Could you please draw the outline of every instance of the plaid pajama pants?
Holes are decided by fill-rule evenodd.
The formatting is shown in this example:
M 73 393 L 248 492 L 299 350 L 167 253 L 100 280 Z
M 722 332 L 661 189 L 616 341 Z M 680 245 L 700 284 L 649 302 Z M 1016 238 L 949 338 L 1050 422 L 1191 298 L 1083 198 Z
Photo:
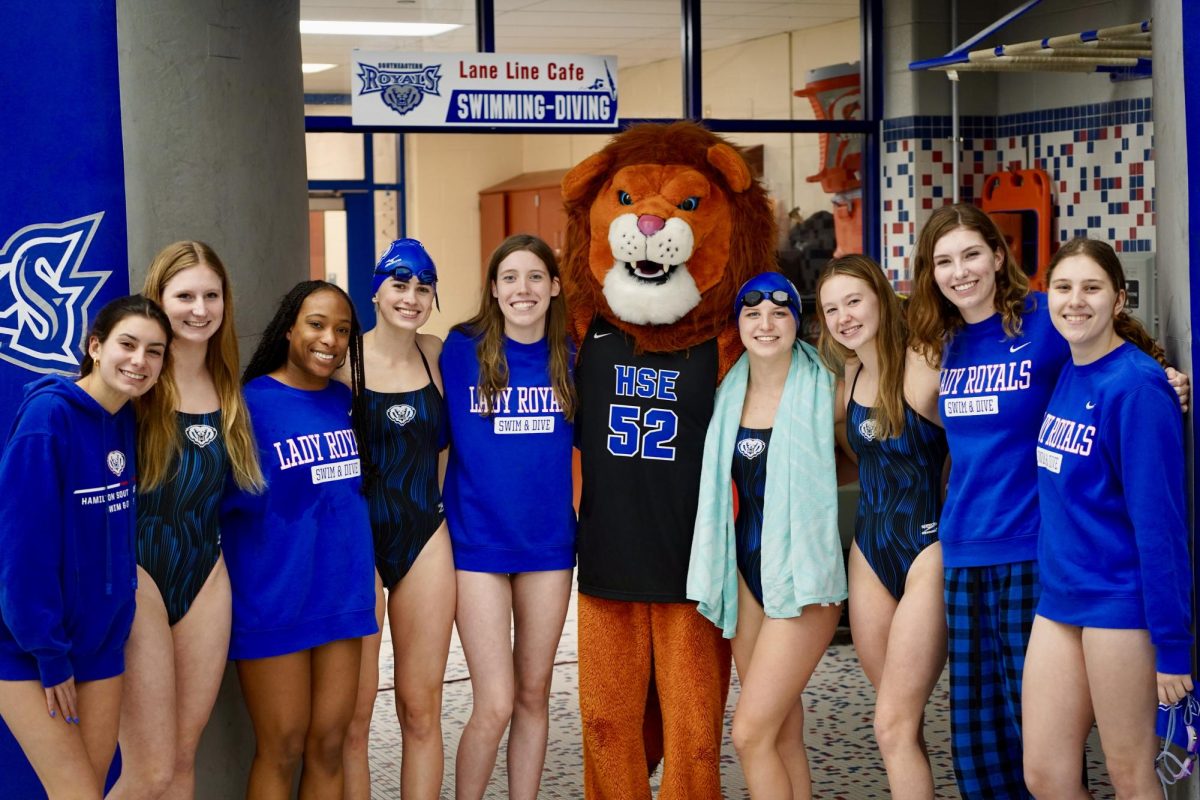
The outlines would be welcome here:
M 953 761 L 960 794 L 968 800 L 995 798 L 1002 800 L 1030 798 L 1023 777 L 1020 708 L 1023 665 L 1040 592 L 1036 561 L 978 567 L 947 567 L 945 571 L 945 592 L 949 634 L 950 694 Z

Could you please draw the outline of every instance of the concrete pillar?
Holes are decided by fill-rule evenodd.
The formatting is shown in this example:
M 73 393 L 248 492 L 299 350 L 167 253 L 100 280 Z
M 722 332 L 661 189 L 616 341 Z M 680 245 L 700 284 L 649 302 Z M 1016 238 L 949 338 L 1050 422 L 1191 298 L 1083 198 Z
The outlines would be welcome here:
M 204 240 L 213 246 L 231 272 L 244 363 L 281 297 L 293 284 L 308 277 L 307 193 L 298 2 L 288 0 L 117 0 L 119 64 L 128 229 L 130 287 L 140 288 L 152 255 L 165 244 L 183 238 Z M 200 748 L 197 768 L 198 800 L 243 796 L 255 741 L 231 664 Z
M 298 3 L 293 0 L 117 0 L 119 62 L 131 286 L 140 287 L 151 257 L 165 243 L 184 238 L 202 239 L 213 246 L 233 275 L 239 331 L 243 337 L 243 356 L 271 315 L 280 296 L 296 282 L 307 278 L 307 191 Z

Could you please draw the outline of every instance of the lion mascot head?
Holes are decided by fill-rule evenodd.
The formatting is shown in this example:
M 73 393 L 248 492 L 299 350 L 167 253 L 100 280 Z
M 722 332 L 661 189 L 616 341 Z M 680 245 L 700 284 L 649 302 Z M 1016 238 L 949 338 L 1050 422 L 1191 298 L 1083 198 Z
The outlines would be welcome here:
M 775 221 L 764 189 L 752 176 L 744 159 L 731 144 L 693 122 L 667 124 L 637 124 L 613 138 L 608 145 L 567 172 L 561 185 L 568 219 L 562 269 L 575 335 L 581 338 L 597 313 L 631 336 L 640 351 L 664 352 L 684 349 L 716 337 L 720 341 L 722 374 L 741 350 L 730 319 L 736 289 L 750 276 L 775 267 Z

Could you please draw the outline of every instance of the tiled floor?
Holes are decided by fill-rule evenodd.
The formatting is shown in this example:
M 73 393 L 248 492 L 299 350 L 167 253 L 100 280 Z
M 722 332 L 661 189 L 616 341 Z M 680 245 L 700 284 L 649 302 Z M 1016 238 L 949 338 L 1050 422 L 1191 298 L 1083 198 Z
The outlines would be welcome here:
M 861 672 L 851 644 L 833 645 L 820 664 L 806 694 L 808 751 L 814 780 L 814 797 L 830 800 L 863 800 L 888 796 L 886 777 L 875 746 L 872 728 L 873 690 Z M 582 763 L 577 694 L 575 603 L 573 599 L 557 655 L 551 703 L 548 753 L 540 797 L 549 800 L 578 800 L 581 796 Z M 394 695 L 390 690 L 392 670 L 391 645 L 386 639 L 381 655 L 382 689 L 377 700 L 370 742 L 374 800 L 399 799 L 400 732 L 395 716 Z M 442 798 L 453 798 L 454 754 L 472 704 L 469 677 L 457 637 L 452 644 L 445 685 L 443 715 L 446 761 Z M 938 798 L 957 798 L 949 754 L 949 732 L 946 678 L 944 674 L 927 711 L 926 734 L 932 759 Z M 728 722 L 737 698 L 736 677 L 731 690 L 722 758 L 723 787 L 726 798 L 749 798 L 743 777 L 728 735 Z M 1093 748 L 1089 752 L 1094 797 L 1113 797 Z M 503 747 L 486 798 L 507 798 Z

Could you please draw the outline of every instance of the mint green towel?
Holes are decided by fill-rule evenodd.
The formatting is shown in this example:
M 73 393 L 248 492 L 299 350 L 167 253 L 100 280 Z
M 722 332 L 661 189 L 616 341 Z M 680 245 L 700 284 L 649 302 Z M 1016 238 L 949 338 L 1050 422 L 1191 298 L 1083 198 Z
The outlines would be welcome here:
M 837 520 L 837 494 L 833 425 L 834 376 L 822 367 L 813 348 L 800 340 L 793 349 L 791 365 L 776 415 L 768 448 L 761 558 L 761 572 L 765 615 L 772 618 L 798 617 L 805 605 L 839 603 L 847 598 L 847 584 Z M 731 466 L 749 375 L 748 355 L 743 354 L 725 377 L 716 395 L 714 412 L 706 435 L 698 508 L 687 583 L 687 597 L 698 602 L 699 611 L 722 630 L 724 638 L 733 638 L 737 628 L 738 586 L 732 494 Z

